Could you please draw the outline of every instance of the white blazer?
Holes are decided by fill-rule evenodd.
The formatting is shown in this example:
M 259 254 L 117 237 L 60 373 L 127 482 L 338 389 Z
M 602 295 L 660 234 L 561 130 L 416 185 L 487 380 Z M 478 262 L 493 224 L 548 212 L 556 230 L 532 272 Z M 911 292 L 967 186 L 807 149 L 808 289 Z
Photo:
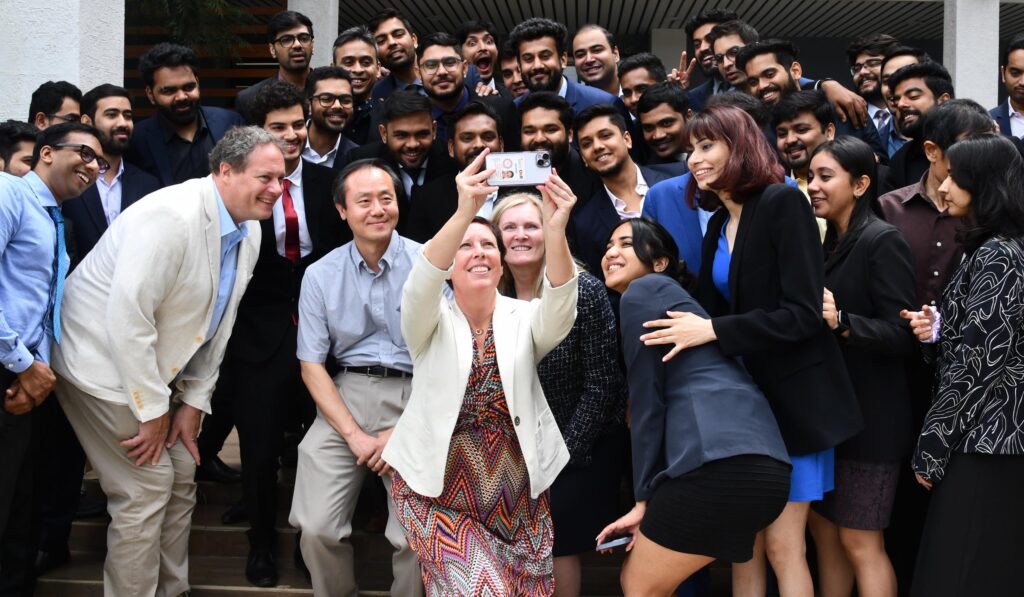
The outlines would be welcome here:
M 400 473 L 412 490 L 427 497 L 438 497 L 442 492 L 450 443 L 464 397 L 472 365 L 473 337 L 469 323 L 453 299 L 446 299 L 441 292 L 449 271 L 436 268 L 421 254 L 405 283 L 401 308 L 402 331 L 414 363 L 411 397 L 383 452 L 383 459 Z M 577 280 L 575 273 L 571 280 L 553 289 L 545 276 L 543 297 L 529 302 L 498 296 L 492 322 L 497 364 L 510 414 L 530 478 L 531 496 L 536 498 L 549 487 L 569 459 L 569 453 L 545 398 L 537 373 L 537 363 L 566 337 L 576 320 Z
M 208 342 L 206 337 L 213 313 L 220 276 L 221 242 L 219 215 L 213 179 L 209 176 L 161 189 L 141 199 L 117 218 L 66 282 L 61 311 L 62 342 L 53 345 L 52 368 L 86 394 L 108 401 L 128 405 L 137 419 L 145 422 L 168 412 L 172 393 L 171 382 L 175 380 L 174 397 L 209 414 L 211 396 L 237 310 L 257 259 L 262 232 L 257 222 L 247 222 L 248 235 L 239 245 L 236 275 L 231 295 L 215 335 Z

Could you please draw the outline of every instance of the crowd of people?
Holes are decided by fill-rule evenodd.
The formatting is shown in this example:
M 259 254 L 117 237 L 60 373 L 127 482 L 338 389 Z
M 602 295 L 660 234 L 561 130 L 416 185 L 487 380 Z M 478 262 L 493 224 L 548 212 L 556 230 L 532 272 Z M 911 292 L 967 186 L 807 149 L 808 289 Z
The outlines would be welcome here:
M 717 9 L 695 15 L 684 27 L 690 50 L 671 71 L 652 53 L 621 56 L 613 32 L 592 23 L 573 32 L 550 18 L 528 18 L 504 37 L 485 21 L 467 21 L 454 32 L 417 32 L 391 8 L 333 40 L 331 66 L 311 68 L 315 25 L 298 11 L 279 12 L 267 22 L 267 48 L 279 72 L 237 94 L 234 111 L 202 105 L 197 53 L 173 42 L 156 44 L 138 65 L 155 116 L 135 123 L 130 92 L 110 83 L 82 92 L 69 82 L 45 82 L 33 94 L 27 120 L 0 123 L 0 453 L 0 595 L 31 595 L 36 577 L 68 562 L 72 520 L 91 511 L 109 513 L 103 591 L 110 596 L 187 594 L 189 534 L 198 481 L 241 484 L 241 497 L 222 520 L 249 526 L 245 578 L 260 588 L 278 584 L 277 487 L 281 465 L 297 469 L 288 522 L 299 531 L 294 555 L 318 595 L 356 595 L 352 518 L 365 481 L 379 477 L 387 494 L 385 536 L 394 549 L 392 595 L 580 595 L 582 553 L 626 549 L 620 585 L 626 595 L 707 595 L 709 563 L 731 562 L 733 595 L 799 597 L 1008 595 L 1020 591 L 1015 569 L 1024 558 L 1024 390 L 1024 35 L 1010 40 L 998 69 L 1009 99 L 990 110 L 958 95 L 948 71 L 926 53 L 883 33 L 852 41 L 847 50 L 851 86 L 804 72 L 793 42 L 763 38 L 734 11 Z M 495 186 L 487 155 L 514 151 L 545 152 L 552 172 L 537 186 Z M 88 504 L 81 490 L 86 466 L 96 473 L 106 502 Z M 218 457 L 233 428 L 239 436 L 240 471 Z

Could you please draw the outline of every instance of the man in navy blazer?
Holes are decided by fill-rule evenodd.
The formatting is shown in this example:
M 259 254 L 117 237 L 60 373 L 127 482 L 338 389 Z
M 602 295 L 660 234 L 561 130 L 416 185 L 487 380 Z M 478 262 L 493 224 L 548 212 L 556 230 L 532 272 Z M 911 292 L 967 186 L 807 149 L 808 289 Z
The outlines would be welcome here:
M 241 115 L 225 109 L 200 106 L 200 90 L 197 76 L 198 60 L 194 51 L 186 47 L 169 43 L 159 43 L 140 57 L 139 68 L 144 82 L 146 95 L 157 110 L 157 115 L 139 123 L 132 138 L 128 160 L 156 177 L 162 186 L 166 186 L 209 175 L 208 155 L 215 145 L 231 127 L 244 125 Z
M 997 123 L 1000 131 L 1003 135 L 1020 138 L 1024 133 L 1024 32 L 1012 38 L 1002 57 L 1000 72 L 1001 79 L 1008 95 L 1006 102 L 999 104 L 988 112 Z
M 729 83 L 722 78 L 715 64 L 712 45 L 707 36 L 710 31 L 719 24 L 740 19 L 737 12 L 727 9 L 712 9 L 692 17 L 684 26 L 687 36 L 691 39 L 694 57 L 705 79 L 703 83 L 690 89 L 687 93 L 690 108 L 695 112 L 701 110 L 708 98 L 715 94 L 731 90 Z

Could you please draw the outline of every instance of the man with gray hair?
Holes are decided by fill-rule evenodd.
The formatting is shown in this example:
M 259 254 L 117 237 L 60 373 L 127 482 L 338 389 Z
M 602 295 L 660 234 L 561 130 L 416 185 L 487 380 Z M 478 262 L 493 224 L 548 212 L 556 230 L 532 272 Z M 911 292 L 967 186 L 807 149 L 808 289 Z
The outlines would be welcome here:
M 65 283 L 61 322 L 62 342 L 54 346 L 52 359 L 62 406 L 107 495 L 110 523 L 104 572 L 104 595 L 179 595 L 188 591 L 188 551 L 190 520 L 195 501 L 194 471 L 199 458 L 195 440 L 203 412 L 210 413 L 210 399 L 238 306 L 258 256 L 262 229 L 255 221 L 271 218 L 285 172 L 282 144 L 271 134 L 253 126 L 229 130 L 213 149 L 209 158 L 212 175 L 164 188 L 140 200 L 116 220 Z

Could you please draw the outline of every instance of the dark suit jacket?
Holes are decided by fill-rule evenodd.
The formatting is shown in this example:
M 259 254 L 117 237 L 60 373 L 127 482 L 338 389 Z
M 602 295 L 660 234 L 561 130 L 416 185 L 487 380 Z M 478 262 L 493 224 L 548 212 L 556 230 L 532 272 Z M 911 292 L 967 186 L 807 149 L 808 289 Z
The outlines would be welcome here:
M 931 165 L 923 151 L 923 141 L 914 139 L 907 142 L 893 155 L 888 164 L 889 169 L 884 178 L 880 177 L 879 196 L 894 190 L 919 182 Z
M 907 322 L 899 316 L 900 309 L 916 309 L 916 293 L 910 248 L 899 229 L 873 216 L 863 228 L 850 231 L 825 261 L 825 285 L 834 295 L 837 309 L 846 314 L 850 327 L 849 337 L 838 340 L 864 419 L 864 430 L 837 448 L 837 456 L 868 461 L 901 460 L 910 453 L 913 437 L 910 397 L 903 358 L 919 353 L 919 348 Z
M 380 140 L 378 125 L 383 122 L 383 102 L 371 98 L 359 106 L 355 108 L 342 133 L 346 139 L 350 140 L 359 146 Z
M 511 99 L 500 95 L 479 96 L 473 88 L 465 87 L 468 94 L 467 102 L 476 100 L 489 106 L 497 113 L 501 120 L 501 130 L 499 130 L 504 146 L 504 151 L 518 151 L 520 146 L 520 122 L 518 112 L 515 105 Z M 448 141 L 452 134 L 454 117 L 457 111 L 449 114 L 443 113 L 435 119 L 438 123 L 438 132 L 435 143 L 440 142 L 446 147 Z
M 713 86 L 714 80 L 710 78 L 703 83 L 689 90 L 687 93 L 690 109 L 695 113 L 701 110 L 706 102 L 713 94 Z
M 71 257 L 72 264 L 77 265 L 93 248 L 107 228 L 107 223 L 99 193 L 94 183 L 81 196 L 64 201 L 61 205 L 61 210 L 65 218 L 73 222 L 72 226 L 76 251 Z M 159 181 L 154 177 L 128 162 L 124 162 L 124 170 L 121 176 L 122 193 L 121 204 L 122 212 L 141 198 L 161 188 Z
M 352 239 L 352 234 L 335 209 L 331 191 L 334 175 L 332 170 L 309 162 L 303 162 L 302 183 L 306 222 L 312 243 L 312 252 L 295 263 L 278 254 L 273 218 L 261 221 L 262 236 L 259 255 L 252 277 L 240 303 L 227 351 L 231 357 L 252 363 L 264 362 L 273 355 L 289 333 L 294 334 L 298 332 L 292 316 L 297 312 L 297 303 L 305 268 L 335 248 Z
M 572 108 L 574 115 L 593 105 L 602 104 L 610 104 L 615 106 L 620 112 L 627 123 L 631 121 L 630 115 L 621 99 L 600 89 L 580 84 L 566 78 L 567 85 L 565 98 Z M 525 95 L 515 100 L 517 107 L 521 102 Z
M 236 111 L 241 115 L 246 124 L 254 124 L 251 112 L 251 108 L 253 100 L 260 89 L 272 82 L 279 80 L 277 75 L 264 79 L 240 91 L 236 97 L 234 106 Z
M 660 482 L 683 475 L 708 462 L 745 454 L 765 455 L 788 463 L 785 446 L 767 400 L 741 364 L 723 353 L 717 344 L 709 343 L 682 351 L 667 363 L 661 361 L 668 347 L 648 347 L 638 340 L 648 330 L 642 326 L 645 321 L 663 318 L 667 310 L 689 312 L 707 319 L 707 313 L 680 285 L 663 274 L 649 274 L 633 281 L 623 295 L 620 304 L 620 317 L 624 359 L 628 370 L 635 499 L 648 500 Z
M 819 232 L 809 204 L 802 192 L 783 184 L 773 184 L 745 201 L 732 253 L 728 279 L 731 302 L 727 302 L 714 285 L 712 274 L 717 245 L 728 214 L 724 209 L 718 210 L 708 223 L 696 296 L 712 316 L 719 347 L 729 356 L 742 356 L 746 366 L 769 401 L 790 454 L 808 454 L 836 446 L 856 434 L 862 427 L 861 413 L 835 337 L 822 318 L 824 274 Z
M 1010 121 L 1009 107 L 1007 102 L 1003 102 L 989 111 L 990 116 L 997 122 L 1001 134 L 1008 136 L 1013 136 Z
M 606 190 L 603 186 L 580 208 L 573 213 L 569 223 L 571 230 L 568 234 L 572 242 L 573 254 L 587 266 L 589 272 L 599 279 L 603 280 L 601 261 L 605 252 L 609 235 L 622 221 Z M 641 174 L 649 187 L 670 177 L 664 173 L 640 165 Z
M 174 184 L 172 169 L 166 146 L 163 139 L 163 129 L 159 121 L 160 116 L 155 115 L 136 124 L 133 132 L 129 154 L 129 160 L 158 179 L 162 187 Z M 237 112 L 215 107 L 199 107 L 216 144 L 231 127 L 245 125 L 242 118 Z

